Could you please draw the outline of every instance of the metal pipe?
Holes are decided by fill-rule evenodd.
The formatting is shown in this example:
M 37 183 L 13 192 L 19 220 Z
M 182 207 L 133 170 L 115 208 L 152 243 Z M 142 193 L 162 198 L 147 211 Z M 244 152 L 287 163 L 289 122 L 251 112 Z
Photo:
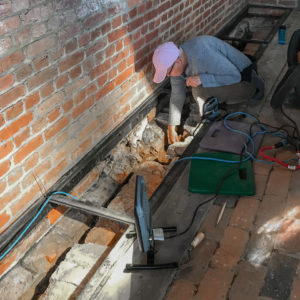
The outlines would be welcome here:
M 134 218 L 125 214 L 106 208 L 102 207 L 101 208 L 93 207 L 92 207 L 81 202 L 78 202 L 74 200 L 69 199 L 63 196 L 57 195 L 53 195 L 50 201 L 48 202 L 54 203 L 60 205 L 62 205 L 82 211 L 92 215 L 94 215 L 107 218 L 121 223 L 130 224 L 134 224 Z

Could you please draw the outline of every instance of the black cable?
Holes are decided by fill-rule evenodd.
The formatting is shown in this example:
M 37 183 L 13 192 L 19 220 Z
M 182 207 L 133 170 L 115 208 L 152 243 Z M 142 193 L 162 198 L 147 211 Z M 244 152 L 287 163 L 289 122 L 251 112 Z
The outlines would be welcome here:
M 291 118 L 287 115 L 283 109 L 283 102 L 280 107 L 281 112 L 283 115 L 284 116 L 295 126 L 295 130 L 297 134 L 297 138 L 299 139 L 300 135 L 299 136 L 299 131 L 297 123 Z

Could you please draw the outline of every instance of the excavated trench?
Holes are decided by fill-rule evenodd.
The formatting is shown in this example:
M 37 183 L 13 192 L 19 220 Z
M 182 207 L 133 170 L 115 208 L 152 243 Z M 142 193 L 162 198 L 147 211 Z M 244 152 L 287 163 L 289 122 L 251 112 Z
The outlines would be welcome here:
M 170 171 L 174 161 L 180 157 L 193 140 L 199 117 L 197 104 L 193 100 L 189 92 L 187 95 L 182 117 L 183 121 L 180 134 L 181 142 L 168 148 L 166 132 L 168 121 L 168 106 L 170 89 L 167 84 L 156 97 L 153 107 L 148 108 L 142 117 L 137 117 L 138 124 L 134 127 L 128 134 L 123 134 L 124 136 L 105 156 L 101 155 L 90 163 L 95 165 L 87 169 L 97 173 L 97 180 L 80 198 L 80 202 L 92 208 L 105 208 L 134 217 L 134 206 L 135 180 L 137 175 L 142 175 L 145 179 L 148 197 L 150 198 Z M 48 237 L 57 230 L 59 236 L 67 237 L 70 241 L 62 246 L 60 250 L 38 252 L 41 247 L 38 243 L 18 263 L 27 270 L 31 271 L 36 277 L 33 286 L 22 294 L 23 299 L 49 299 L 55 295 L 60 299 L 75 299 L 84 285 L 100 266 L 127 229 L 128 225 L 97 216 L 90 215 L 70 208 L 58 223 L 54 225 L 44 238 Z M 276 8 L 264 8 L 259 7 L 250 7 L 221 32 L 217 35 L 246 53 L 258 59 L 264 49 L 279 26 L 287 16 L 287 10 Z M 70 269 L 78 267 L 71 258 L 78 255 L 76 251 L 92 258 L 89 262 L 90 266 L 88 270 L 82 271 L 81 282 L 73 279 L 63 280 L 70 274 Z M 35 254 L 38 258 L 44 255 L 49 264 L 44 268 L 34 267 Z M 62 287 L 62 283 L 70 285 L 68 294 L 58 294 L 58 282 L 61 289 L 67 287 Z M 60 226 L 64 229 L 60 231 L 55 226 Z M 68 233 L 64 232 L 67 225 Z

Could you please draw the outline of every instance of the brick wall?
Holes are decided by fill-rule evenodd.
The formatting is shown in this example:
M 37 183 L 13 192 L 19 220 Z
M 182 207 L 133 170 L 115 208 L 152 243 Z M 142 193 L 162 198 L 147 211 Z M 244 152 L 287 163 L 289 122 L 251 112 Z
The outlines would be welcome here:
M 154 49 L 159 43 L 169 40 L 181 42 L 193 36 L 204 33 L 213 34 L 245 6 L 247 0 L 205 0 L 117 0 L 1 0 L 0 5 L 0 207 L 0 231 L 4 229 L 34 201 L 42 194 L 35 178 L 39 178 L 47 190 L 83 156 L 153 92 L 151 57 Z
M 289 7 L 294 8 L 292 7 L 297 7 L 298 3 L 298 0 L 249 0 L 249 3 L 252 4 L 258 4 L 269 5 L 278 6 Z

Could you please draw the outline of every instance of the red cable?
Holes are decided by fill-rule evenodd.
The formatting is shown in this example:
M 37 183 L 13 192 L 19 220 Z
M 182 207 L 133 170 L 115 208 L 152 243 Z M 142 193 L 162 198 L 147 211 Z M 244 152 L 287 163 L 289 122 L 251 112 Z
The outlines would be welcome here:
M 296 166 L 292 165 L 288 165 L 288 164 L 281 161 L 281 160 L 274 158 L 276 157 L 269 156 L 262 152 L 266 151 L 264 150 L 276 149 L 276 147 L 274 146 L 264 146 L 266 147 L 262 147 L 259 151 L 259 154 L 265 159 L 270 160 L 279 164 L 280 164 L 285 167 L 291 170 L 296 170 L 300 169 L 300 165 Z

